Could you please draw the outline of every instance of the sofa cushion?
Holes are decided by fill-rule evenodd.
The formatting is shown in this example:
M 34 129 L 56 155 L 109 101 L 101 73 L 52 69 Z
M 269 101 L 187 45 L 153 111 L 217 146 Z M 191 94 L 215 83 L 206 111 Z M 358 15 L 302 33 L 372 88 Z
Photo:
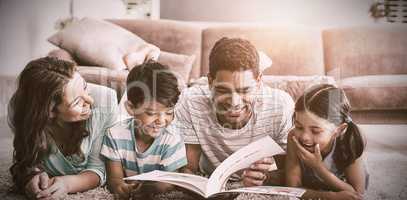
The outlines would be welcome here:
M 293 99 L 295 101 L 303 94 L 306 89 L 314 85 L 319 84 L 331 84 L 335 85 L 335 81 L 333 77 L 325 76 L 282 76 L 264 75 L 263 78 L 263 82 L 272 88 L 275 88 L 280 89 L 287 92 Z
M 48 41 L 57 46 L 68 51 L 81 62 L 78 64 L 99 66 L 121 70 L 128 68 L 122 58 L 128 54 L 141 54 L 142 59 L 137 62 L 142 63 L 145 59 L 145 57 L 152 58 L 157 58 L 159 54 L 159 49 L 153 45 L 146 43 L 144 40 L 130 32 L 116 25 L 106 21 L 89 18 L 84 18 L 75 22 L 48 38 Z
M 94 66 L 79 66 L 77 67 L 78 71 L 81 75 L 87 82 L 96 84 L 106 86 L 115 90 L 116 90 L 118 99 L 122 96 L 125 90 L 126 86 L 126 82 L 127 76 L 129 72 L 126 70 L 114 70 L 106 68 Z
M 69 61 L 75 63 L 76 66 L 77 64 L 76 62 L 70 53 L 65 50 L 61 49 L 56 49 L 51 51 L 50 51 L 47 56 L 52 57 L 53 57 L 63 60 Z
M 182 85 L 186 85 L 189 81 L 190 74 L 195 60 L 195 55 L 187 56 L 189 55 L 178 54 L 166 52 L 162 51 L 157 61 L 166 65 L 174 72 L 177 77 L 178 81 L 183 82 Z
M 254 25 L 241 24 L 237 25 L 224 25 L 208 28 L 203 31 L 202 40 L 202 71 L 204 75 L 209 72 L 209 56 L 212 48 L 216 42 L 223 37 L 239 37 L 249 40 L 258 50 L 262 51 L 270 57 L 273 62 L 273 66 L 265 70 L 263 73 L 273 75 L 325 75 L 323 59 L 322 42 L 320 30 L 316 29 L 304 28 L 275 27 L 264 25 Z
M 407 110 L 407 75 L 372 75 L 368 76 L 361 76 L 342 79 L 338 83 L 345 91 L 348 97 L 351 104 L 353 110 L 361 111 L 362 110 Z
M 407 26 L 403 25 L 383 25 L 371 27 L 332 28 L 322 31 L 324 51 L 324 58 L 326 67 L 327 75 L 333 76 L 337 79 L 341 79 L 354 76 L 376 75 L 387 74 L 407 74 Z
M 130 19 L 109 19 L 108 21 L 120 26 L 144 39 L 147 42 L 160 48 L 160 50 L 179 54 L 190 55 L 195 55 L 195 60 L 190 74 L 190 78 L 193 79 L 197 78 L 201 76 L 201 67 L 200 69 L 201 56 L 202 28 L 194 23 L 194 24 L 179 21 L 165 20 L 152 20 Z

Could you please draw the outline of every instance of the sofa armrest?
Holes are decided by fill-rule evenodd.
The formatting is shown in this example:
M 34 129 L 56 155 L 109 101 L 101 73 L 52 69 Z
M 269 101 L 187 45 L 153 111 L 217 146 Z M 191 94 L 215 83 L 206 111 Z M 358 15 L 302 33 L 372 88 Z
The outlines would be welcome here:
M 99 67 L 93 66 L 78 66 L 78 70 L 81 75 L 87 82 L 105 86 L 113 89 L 117 92 L 117 96 L 119 100 L 125 91 L 126 87 L 126 82 L 127 76 L 129 72 L 126 70 L 113 70 L 106 68 Z
M 55 49 L 51 51 L 48 54 L 49 57 L 54 57 L 64 60 L 70 61 L 76 64 L 77 66 L 77 63 L 71 54 L 67 51 L 63 49 Z

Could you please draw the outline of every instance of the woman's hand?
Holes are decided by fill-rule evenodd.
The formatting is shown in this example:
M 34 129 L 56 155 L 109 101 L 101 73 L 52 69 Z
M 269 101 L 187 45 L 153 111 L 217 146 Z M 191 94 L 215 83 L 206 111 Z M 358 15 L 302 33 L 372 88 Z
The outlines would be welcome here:
M 29 198 L 33 198 L 35 199 L 38 193 L 39 194 L 41 191 L 46 190 L 49 184 L 49 177 L 47 173 L 46 172 L 42 172 L 32 177 L 30 181 L 26 184 L 25 188 L 25 192 L 26 194 Z
M 267 173 L 272 170 L 276 169 L 275 163 L 271 157 L 266 157 L 261 160 L 257 161 L 250 166 L 251 167 L 243 171 L 243 176 L 242 174 L 243 181 L 243 185 L 247 187 L 254 186 L 259 186 L 263 185 L 267 178 Z
M 314 148 L 314 152 L 312 153 L 305 149 L 298 141 L 294 135 L 292 138 L 292 141 L 293 139 L 295 145 L 298 158 L 306 165 L 311 168 L 315 170 L 317 170 L 322 166 L 323 166 L 322 156 L 320 150 L 319 144 L 316 144 Z
M 39 199 L 60 199 L 65 197 L 68 193 L 69 189 L 63 178 L 64 177 L 54 177 L 50 179 L 48 188 L 42 191 L 36 195 L 36 198 Z

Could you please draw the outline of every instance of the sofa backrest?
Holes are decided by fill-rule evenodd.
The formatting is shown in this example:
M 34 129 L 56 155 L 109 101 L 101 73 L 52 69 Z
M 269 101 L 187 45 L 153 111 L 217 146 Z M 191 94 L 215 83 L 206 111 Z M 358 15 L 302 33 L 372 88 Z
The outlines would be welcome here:
M 193 24 L 169 20 L 148 20 L 126 19 L 109 19 L 109 21 L 118 25 L 132 32 L 142 38 L 147 42 L 155 45 L 164 51 L 181 54 L 190 55 L 195 55 L 195 61 L 189 77 L 194 79 L 200 77 L 201 47 L 201 37 L 202 29 L 198 26 L 194 26 Z
M 407 26 L 403 25 L 380 25 L 373 27 L 358 27 L 336 28 L 323 30 L 322 34 L 324 50 L 324 58 L 327 74 L 333 76 L 337 79 L 343 79 L 349 77 L 369 75 L 392 74 L 407 74 Z
M 323 59 L 321 31 L 316 29 L 292 27 L 277 27 L 265 25 L 236 24 L 232 25 L 228 25 L 210 27 L 203 30 L 202 41 L 202 74 L 208 73 L 209 69 L 209 55 L 212 48 L 216 41 L 223 37 L 239 37 L 249 40 L 259 50 L 264 52 L 271 58 L 273 62 L 272 66 L 264 71 L 264 74 L 281 75 L 325 75 Z

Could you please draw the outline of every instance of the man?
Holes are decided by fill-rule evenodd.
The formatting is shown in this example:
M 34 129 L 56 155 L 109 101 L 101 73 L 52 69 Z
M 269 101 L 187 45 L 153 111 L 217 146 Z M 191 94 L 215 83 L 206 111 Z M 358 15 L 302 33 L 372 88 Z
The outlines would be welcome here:
M 173 126 L 177 132 L 182 133 L 185 139 L 188 163 L 185 172 L 195 173 L 199 171 L 209 174 L 225 159 L 240 148 L 267 135 L 271 136 L 281 147 L 286 148 L 287 134 L 292 125 L 292 116 L 294 105 L 292 98 L 286 93 L 280 90 L 272 89 L 263 84 L 261 80 L 261 73 L 259 69 L 259 56 L 255 47 L 246 40 L 235 38 L 223 38 L 216 42 L 211 51 L 209 61 L 209 73 L 207 77 L 208 84 L 198 84 L 184 90 L 175 109 L 175 119 Z M 280 169 L 284 160 L 283 156 L 277 156 L 273 158 L 265 158 L 254 163 L 250 169 L 246 169 L 242 175 L 243 185 L 248 186 L 262 185 L 271 180 L 266 180 L 275 160 Z

